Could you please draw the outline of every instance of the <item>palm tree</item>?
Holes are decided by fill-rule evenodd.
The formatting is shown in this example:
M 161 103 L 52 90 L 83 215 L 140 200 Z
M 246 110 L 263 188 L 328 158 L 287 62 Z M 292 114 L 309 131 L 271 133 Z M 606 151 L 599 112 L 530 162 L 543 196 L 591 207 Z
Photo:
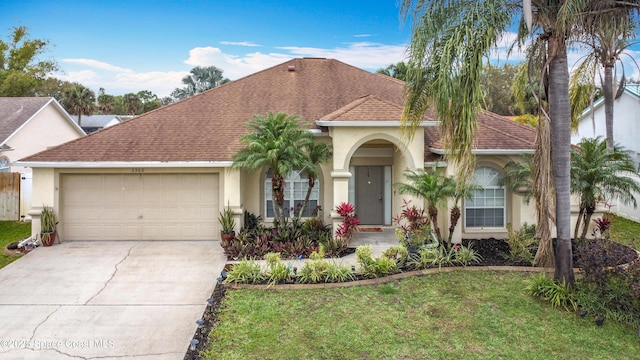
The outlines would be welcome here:
M 182 80 L 182 83 L 187 86 L 183 88 L 177 88 L 172 92 L 171 96 L 177 99 L 181 100 L 202 92 L 226 83 L 230 81 L 229 79 L 223 77 L 223 71 L 215 66 L 203 67 L 197 66 L 192 69 L 190 75 L 185 76 Z
M 74 85 L 64 90 L 62 102 L 63 107 L 72 115 L 78 115 L 78 125 L 81 126 L 81 115 L 92 115 L 95 109 L 95 95 L 93 91 L 80 84 L 74 84 Z
M 407 65 L 403 62 L 397 62 L 399 63 L 387 65 L 387 67 L 378 69 L 376 72 L 377 73 L 385 75 L 404 81 L 406 77 Z
M 303 204 L 302 205 L 299 212 L 298 217 L 302 217 L 309 201 L 310 196 L 318 178 L 318 166 L 330 160 L 332 156 L 332 151 L 330 146 L 325 143 L 314 141 L 307 145 L 306 152 L 308 163 L 304 168 L 308 177 L 308 187 Z
M 613 151 L 614 147 L 613 129 L 614 107 L 614 69 L 624 51 L 634 44 L 628 40 L 635 38 L 638 28 L 637 21 L 634 17 L 631 7 L 614 2 L 606 1 L 590 2 L 580 24 L 585 30 L 579 40 L 591 50 L 572 77 L 576 89 L 572 94 L 572 102 L 584 106 L 590 100 L 592 101 L 595 88 L 593 84 L 599 65 L 603 68 L 604 78 L 601 82 L 604 101 L 606 133 L 606 140 L 609 151 Z M 624 67 L 621 67 L 622 73 L 618 94 L 624 88 L 625 82 Z M 574 111 L 574 119 L 581 113 L 585 106 Z
M 540 54 L 543 61 L 537 69 L 540 76 L 539 84 L 548 84 L 548 113 L 544 113 L 550 120 L 551 152 L 553 177 L 555 189 L 556 225 L 557 229 L 555 279 L 570 284 L 574 282 L 570 227 L 570 157 L 571 117 L 568 86 L 569 80 L 567 56 L 567 45 L 577 29 L 575 24 L 589 0 L 491 0 L 477 1 L 455 0 L 402 0 L 400 13 L 406 18 L 410 15 L 414 21 L 412 38 L 408 53 L 407 93 L 403 118 L 410 139 L 418 128 L 428 107 L 433 106 L 440 122 L 447 151 L 446 158 L 457 166 L 460 179 L 467 179 L 473 171 L 472 143 L 476 127 L 476 114 L 482 103 L 481 75 L 486 60 L 501 38 L 511 28 L 513 19 L 520 17 L 519 44 L 530 34 L 534 37 L 530 45 L 533 49 L 529 54 Z
M 598 201 L 614 195 L 625 203 L 631 203 L 635 208 L 637 204 L 633 194 L 640 192 L 640 185 L 629 177 L 623 176 L 623 172 L 635 173 L 635 168 L 629 153 L 619 146 L 614 146 L 612 153 L 608 151 L 607 143 L 601 137 L 584 139 L 578 144 L 578 149 L 572 149 L 571 154 L 572 158 L 571 185 L 572 192 L 580 196 L 579 214 L 576 223 L 574 237 L 577 238 L 582 223 L 581 239 L 586 236 L 588 227 Z
M 274 114 L 270 112 L 265 116 L 257 115 L 246 125 L 251 129 L 249 133 L 243 136 L 241 140 L 247 146 L 234 154 L 232 168 L 254 171 L 268 167 L 272 172 L 272 199 L 274 206 L 275 219 L 279 224 L 284 218 L 284 208 L 285 178 L 294 170 L 301 170 L 307 163 L 307 159 L 303 150 L 314 141 L 312 133 L 300 127 L 299 116 L 290 116 L 284 113 Z
M 456 180 L 451 177 L 443 176 L 434 166 L 433 171 L 429 172 L 422 170 L 409 170 L 405 171 L 404 176 L 411 183 L 399 183 L 396 186 L 401 194 L 409 194 L 425 199 L 427 204 L 428 215 L 435 233 L 440 243 L 442 240 L 441 232 L 438 223 L 438 207 L 446 204 L 449 199 L 455 197 L 457 194 Z

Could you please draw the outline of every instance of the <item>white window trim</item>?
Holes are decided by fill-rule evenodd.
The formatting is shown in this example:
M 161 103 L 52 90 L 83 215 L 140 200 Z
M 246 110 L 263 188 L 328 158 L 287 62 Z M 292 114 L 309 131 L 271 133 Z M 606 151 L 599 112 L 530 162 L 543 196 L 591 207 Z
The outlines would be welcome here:
M 504 203 L 502 206 L 502 210 L 503 222 L 504 226 L 491 227 L 487 226 L 467 226 L 467 209 L 486 209 L 489 207 L 467 207 L 468 200 L 464 200 L 463 213 L 463 221 L 465 232 L 474 233 L 492 233 L 498 231 L 503 231 L 506 229 L 507 221 L 507 207 L 508 205 L 506 188 L 503 186 L 489 186 L 483 188 L 488 189 L 501 189 L 503 192 Z M 488 168 L 497 172 L 499 176 L 504 177 L 502 173 L 493 166 L 484 165 L 476 168 L 476 170 L 483 168 Z
M 296 201 L 304 201 L 304 200 L 308 186 L 308 179 L 304 172 L 293 171 L 289 176 L 285 177 L 285 203 L 288 199 L 291 203 L 292 197 L 294 205 Z M 264 219 L 271 222 L 275 216 L 268 216 L 268 202 L 272 201 L 272 184 L 269 169 L 265 173 L 265 177 L 263 182 L 264 188 L 264 197 L 263 201 L 264 211 Z M 316 201 L 319 206 L 320 204 L 320 180 L 318 177 L 314 185 L 314 189 L 311 194 L 309 201 Z M 295 199 L 295 188 L 294 183 L 300 183 L 303 190 L 300 199 Z

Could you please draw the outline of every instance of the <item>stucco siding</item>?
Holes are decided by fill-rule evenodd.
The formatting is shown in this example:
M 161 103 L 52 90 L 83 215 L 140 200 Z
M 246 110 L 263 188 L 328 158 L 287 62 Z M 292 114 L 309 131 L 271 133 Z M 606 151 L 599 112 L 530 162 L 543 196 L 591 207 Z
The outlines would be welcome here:
M 66 120 L 62 114 L 50 103 L 39 112 L 10 138 L 8 139 L 7 144 L 13 148 L 13 151 L 3 153 L 2 155 L 9 157 L 10 161 L 13 162 L 46 149 L 75 139 L 84 136 L 79 130 Z M 12 172 L 27 172 L 31 171 L 29 168 L 14 166 L 11 169 Z

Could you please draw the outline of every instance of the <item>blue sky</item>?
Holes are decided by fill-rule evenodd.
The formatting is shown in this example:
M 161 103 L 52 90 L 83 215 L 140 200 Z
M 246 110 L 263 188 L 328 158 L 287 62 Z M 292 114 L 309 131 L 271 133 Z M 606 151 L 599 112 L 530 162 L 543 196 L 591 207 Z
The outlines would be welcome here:
M 5 0 L 0 3 L 0 35 L 5 41 L 11 27 L 23 25 L 30 29 L 31 38 L 49 39 L 50 51 L 44 56 L 55 58 L 63 72 L 55 74 L 60 79 L 79 82 L 95 91 L 102 87 L 110 94 L 116 95 L 143 90 L 150 90 L 160 96 L 166 96 L 177 87 L 182 87 L 181 80 L 194 66 L 216 66 L 224 71 L 224 75 L 233 80 L 296 57 L 319 57 L 334 58 L 355 66 L 372 71 L 403 60 L 407 43 L 410 39 L 410 24 L 402 25 L 396 0 L 288 1 L 225 0 L 211 1 L 118 0 L 106 1 L 55 1 Z M 516 54 L 509 59 L 518 60 L 522 55 Z M 640 51 L 635 51 L 634 57 L 640 60 Z M 505 42 L 513 36 L 506 34 Z M 571 58 L 577 59 L 579 54 L 574 54 Z M 501 60 L 506 57 L 502 51 Z

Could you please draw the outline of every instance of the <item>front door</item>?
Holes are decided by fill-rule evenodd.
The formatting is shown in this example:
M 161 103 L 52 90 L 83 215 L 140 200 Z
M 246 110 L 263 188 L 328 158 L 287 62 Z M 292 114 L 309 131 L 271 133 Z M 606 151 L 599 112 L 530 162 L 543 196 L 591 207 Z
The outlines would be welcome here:
M 355 201 L 357 217 L 363 225 L 380 225 L 384 223 L 384 166 L 355 166 Z

